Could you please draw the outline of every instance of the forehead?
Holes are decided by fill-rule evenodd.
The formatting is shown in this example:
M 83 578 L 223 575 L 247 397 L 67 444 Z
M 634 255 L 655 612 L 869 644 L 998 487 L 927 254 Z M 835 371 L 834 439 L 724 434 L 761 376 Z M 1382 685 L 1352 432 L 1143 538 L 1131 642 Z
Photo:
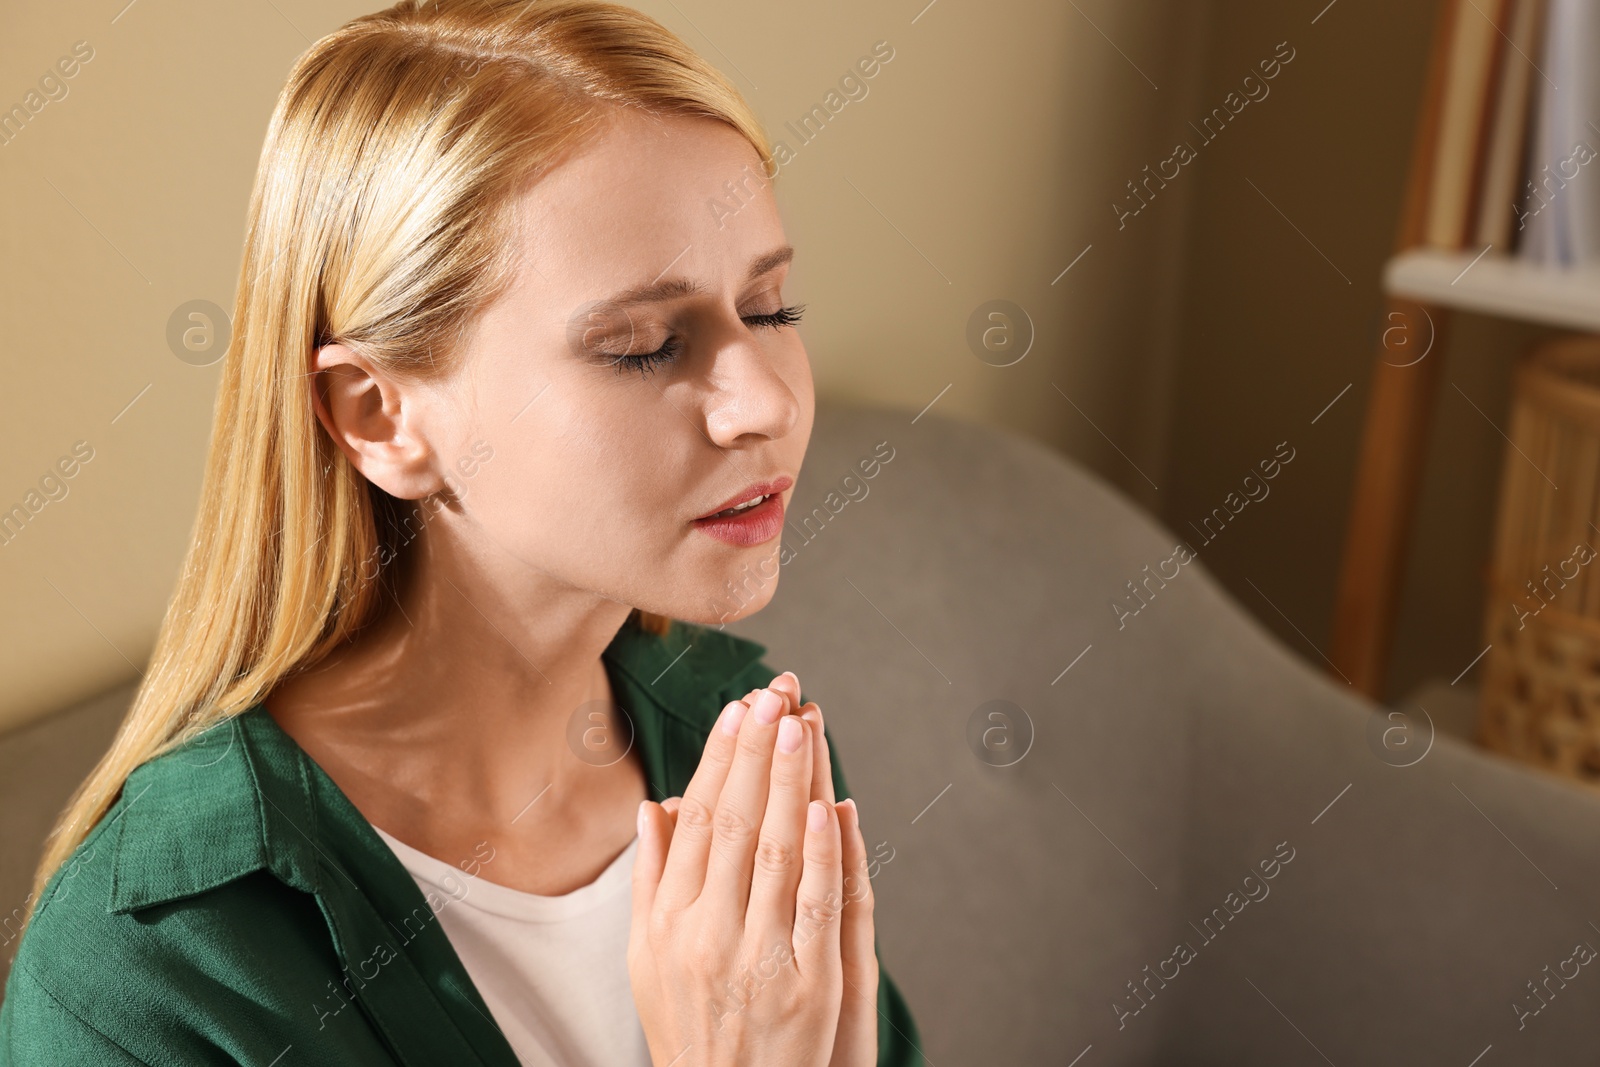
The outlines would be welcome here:
M 750 259 L 784 243 L 781 223 L 756 150 L 736 129 L 719 120 L 697 116 L 649 116 L 630 109 L 616 112 L 601 133 L 523 194 L 521 243 L 524 260 L 536 268 L 539 284 L 569 296 L 650 283 L 670 268 L 673 274 L 696 276 L 723 273 L 740 281 Z

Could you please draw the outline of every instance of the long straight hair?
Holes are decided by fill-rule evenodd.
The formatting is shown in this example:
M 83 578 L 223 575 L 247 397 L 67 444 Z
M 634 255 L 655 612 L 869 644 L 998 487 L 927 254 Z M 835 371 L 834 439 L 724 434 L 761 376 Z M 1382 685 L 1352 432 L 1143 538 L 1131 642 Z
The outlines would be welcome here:
M 452 342 L 514 277 L 513 215 L 518 194 L 600 132 L 618 108 L 721 119 L 743 134 L 771 174 L 771 146 L 754 113 L 729 81 L 659 23 L 629 8 L 596 0 L 405 0 L 381 12 L 357 18 L 314 44 L 295 65 L 272 113 L 251 195 L 233 319 L 234 335 L 223 369 L 200 505 L 185 561 L 144 678 L 108 752 L 76 791 L 48 839 L 27 907 L 30 916 L 51 877 L 116 801 L 134 768 L 262 700 L 283 679 L 310 666 L 390 611 L 416 505 L 390 497 L 365 479 L 324 433 L 314 413 L 310 367 L 317 346 L 340 341 L 395 375 L 425 377 L 460 356 Z M 664 634 L 671 620 L 634 610 L 629 621 Z

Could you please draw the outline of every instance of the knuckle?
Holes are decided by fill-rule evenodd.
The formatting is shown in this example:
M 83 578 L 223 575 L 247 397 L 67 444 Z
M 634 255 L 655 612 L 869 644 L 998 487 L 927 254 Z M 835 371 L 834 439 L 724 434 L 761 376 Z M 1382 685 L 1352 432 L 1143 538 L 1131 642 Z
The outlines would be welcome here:
M 657 909 L 650 914 L 645 933 L 648 944 L 655 950 L 659 950 L 670 944 L 676 938 L 677 922 L 674 914 L 665 910 Z
M 823 895 L 807 892 L 803 892 L 797 895 L 796 906 L 797 925 L 803 924 L 814 927 L 820 928 L 832 923 L 842 906 L 840 899 L 833 892 Z
M 870 956 L 853 964 L 841 963 L 841 978 L 854 990 L 855 994 L 869 1000 L 875 1000 L 878 986 L 880 982 L 879 966 L 875 957 Z
M 731 805 L 720 805 L 714 816 L 715 830 L 718 839 L 730 843 L 741 843 L 749 839 L 755 834 L 757 827 L 744 812 Z
M 698 799 L 685 796 L 678 806 L 675 819 L 675 828 L 689 831 L 692 834 L 703 835 L 709 832 L 714 816 L 710 808 Z
M 807 866 L 819 875 L 831 879 L 842 873 L 844 868 L 840 845 L 836 838 L 830 838 L 827 832 L 814 835 L 808 833 L 805 845 L 805 853 Z
M 727 957 L 726 946 L 715 935 L 703 930 L 687 943 L 683 957 L 684 962 L 695 975 L 702 977 L 715 977 L 724 970 Z
M 799 864 L 800 858 L 794 847 L 782 841 L 765 837 L 760 843 L 755 857 L 758 868 L 767 873 L 777 875 L 787 874 L 795 870 Z

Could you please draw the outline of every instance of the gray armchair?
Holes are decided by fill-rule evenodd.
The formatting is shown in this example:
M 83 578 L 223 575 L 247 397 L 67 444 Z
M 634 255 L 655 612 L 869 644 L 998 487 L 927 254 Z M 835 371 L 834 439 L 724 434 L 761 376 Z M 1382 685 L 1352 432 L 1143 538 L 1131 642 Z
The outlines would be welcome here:
M 769 646 L 768 664 L 795 670 L 824 711 L 880 864 L 875 877 L 882 955 L 917 1015 L 931 1064 L 1417 1065 L 1588 1064 L 1600 1058 L 1600 966 L 1584 965 L 1600 942 L 1600 802 L 1588 792 L 1427 732 L 1425 716 L 1393 721 L 1287 649 L 1223 592 L 1203 563 L 1173 560 L 1178 540 L 1106 485 L 1047 449 L 996 431 L 908 413 L 822 408 L 791 512 L 788 559 L 773 604 L 735 629 Z M 857 466 L 884 440 L 895 451 L 868 481 Z
M 1177 539 L 1092 476 L 1038 444 L 929 415 L 823 406 L 791 511 L 779 589 L 771 607 L 732 628 L 767 645 L 770 666 L 794 669 L 823 708 L 875 854 L 881 955 L 912 1005 L 933 1067 L 961 1064 L 1472 1065 L 1593 1063 L 1600 1052 L 1600 967 L 1587 966 L 1600 942 L 1600 802 L 1574 787 L 1487 756 L 1417 724 L 1393 723 L 1280 644 L 1221 590 L 1200 559 L 1177 561 Z M 105 743 L 129 692 L 125 689 L 0 740 L 0 899 L 20 901 L 48 819 Z M 1147 603 L 1133 616 L 1114 611 L 1113 600 L 1134 606 L 1129 581 Z

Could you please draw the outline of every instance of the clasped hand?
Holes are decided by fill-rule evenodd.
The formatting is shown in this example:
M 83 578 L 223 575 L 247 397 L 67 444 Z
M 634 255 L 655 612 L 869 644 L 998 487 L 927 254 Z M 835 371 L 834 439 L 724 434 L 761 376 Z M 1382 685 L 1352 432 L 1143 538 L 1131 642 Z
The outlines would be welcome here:
M 800 686 L 793 672 L 784 672 L 768 686 L 724 707 L 684 797 L 640 804 L 628 965 L 633 994 L 655 1067 L 797 1067 L 871 1067 L 877 1062 L 877 963 L 867 855 L 854 800 L 835 803 L 830 757 L 820 708 L 813 702 L 799 706 Z

